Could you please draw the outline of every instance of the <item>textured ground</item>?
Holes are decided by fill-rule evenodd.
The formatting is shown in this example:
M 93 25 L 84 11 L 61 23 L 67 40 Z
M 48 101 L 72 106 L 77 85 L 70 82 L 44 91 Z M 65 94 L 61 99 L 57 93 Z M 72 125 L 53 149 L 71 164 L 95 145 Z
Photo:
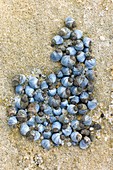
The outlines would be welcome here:
M 113 170 L 113 127 L 112 123 L 113 103 L 113 85 L 113 54 L 112 50 L 113 46 L 113 5 L 113 0 L 54 0 L 0 0 L 0 135 L 0 170 L 91 170 Z M 102 131 L 97 134 L 97 136 L 89 149 L 85 151 L 80 150 L 78 147 L 65 147 L 54 148 L 47 152 L 40 148 L 37 143 L 33 143 L 20 136 L 17 129 L 11 130 L 7 124 L 6 107 L 9 103 L 11 97 L 15 96 L 11 84 L 11 77 L 16 74 L 21 73 L 28 75 L 30 74 L 33 68 L 39 68 L 45 72 L 48 73 L 58 67 L 58 65 L 51 62 L 49 56 L 52 49 L 50 46 L 50 41 L 53 36 L 63 25 L 63 19 L 68 16 L 74 17 L 77 23 L 77 28 L 81 29 L 93 39 L 93 53 L 97 60 L 97 75 L 95 89 L 95 95 L 99 103 L 98 107 L 92 114 L 95 119 L 102 124 Z M 99 118 L 101 113 L 104 113 L 106 118 L 102 119 Z M 40 160 L 38 166 L 35 164 L 37 159 Z

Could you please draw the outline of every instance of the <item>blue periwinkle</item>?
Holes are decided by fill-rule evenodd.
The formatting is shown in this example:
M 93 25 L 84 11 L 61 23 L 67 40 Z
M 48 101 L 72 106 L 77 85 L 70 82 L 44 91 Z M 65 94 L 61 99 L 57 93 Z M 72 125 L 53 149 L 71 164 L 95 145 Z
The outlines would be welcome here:
M 34 89 L 38 88 L 38 79 L 35 77 L 29 77 L 29 78 L 28 82 L 30 87 Z
M 62 141 L 60 137 L 60 133 L 54 133 L 52 136 L 52 141 L 57 145 L 63 144 L 62 143 Z
M 60 61 L 63 55 L 61 50 L 57 50 L 57 51 L 52 52 L 50 56 L 50 59 L 55 62 L 56 62 Z
M 96 66 L 96 59 L 95 58 L 91 58 L 93 59 L 85 60 L 85 66 L 89 69 L 91 69 Z
M 91 39 L 87 37 L 84 37 L 83 42 L 85 46 L 86 47 L 90 47 L 91 43 Z
M 71 133 L 71 139 L 72 141 L 77 143 L 82 139 L 82 135 L 78 132 L 75 132 L 75 131 Z
M 82 63 L 83 62 L 85 61 L 85 53 L 81 51 L 81 53 L 80 51 L 77 55 L 77 60 Z
M 67 106 L 67 110 L 69 114 L 75 115 L 76 114 L 78 110 L 76 106 L 72 104 L 71 104 Z
M 76 25 L 75 21 L 72 17 L 68 17 L 65 19 L 65 23 L 66 27 L 70 28 L 74 28 Z
M 41 143 L 41 145 L 44 149 L 49 150 L 50 148 L 50 141 L 47 139 L 43 139 Z
M 55 83 L 56 81 L 56 75 L 53 73 L 51 73 L 48 77 L 48 78 L 51 83 Z
M 43 81 L 40 86 L 42 90 L 48 89 L 48 85 L 46 81 Z
M 43 102 L 44 100 L 44 98 L 42 92 L 39 91 L 35 93 L 34 98 L 35 100 L 39 102 Z
M 69 31 L 71 30 L 66 27 L 62 28 L 61 29 L 59 32 L 59 35 L 63 37 L 63 39 L 67 39 L 70 38 L 71 31 Z
M 68 55 L 64 55 L 66 56 L 63 56 L 61 60 L 61 64 L 66 67 L 72 68 L 75 63 L 75 60 L 71 59 L 72 58 Z
M 69 125 L 66 129 L 62 129 L 63 134 L 67 137 L 68 136 L 70 136 L 72 132 L 72 129 Z
M 25 91 L 26 94 L 30 97 L 32 97 L 34 92 L 34 89 L 29 86 L 26 86 Z
M 55 133 L 56 132 L 60 131 L 61 127 L 61 123 L 57 121 L 53 123 L 52 125 L 52 129 Z
M 8 125 L 11 126 L 16 125 L 17 124 L 17 120 L 16 116 L 13 116 L 9 118 L 8 121 Z
M 87 149 L 91 143 L 91 141 L 89 137 L 85 136 L 83 140 L 80 141 L 79 146 L 81 149 Z
M 77 44 L 73 47 L 78 51 L 82 51 L 84 49 L 84 45 L 82 41 L 81 40 L 77 40 L 76 43 Z
M 46 131 L 48 132 L 44 131 L 43 133 L 43 137 L 46 139 L 49 139 L 51 137 L 52 133 L 51 131 Z
M 26 136 L 27 132 L 31 131 L 30 130 L 30 129 L 26 122 L 25 122 L 21 124 L 20 129 L 20 133 L 24 136 Z
M 94 99 L 90 101 L 88 101 L 87 105 L 89 110 L 92 110 L 96 108 L 97 106 L 97 101 L 98 100 Z
M 76 53 L 76 51 L 74 47 L 69 47 L 66 49 L 66 53 L 71 56 L 74 56 Z
M 92 118 L 90 116 L 86 115 L 83 117 L 83 121 L 84 125 L 89 126 L 92 124 Z
M 23 90 L 23 86 L 22 85 L 18 85 L 17 87 L 16 85 L 15 92 L 18 94 L 22 94 Z
M 71 122 L 71 126 L 73 130 L 76 130 L 79 126 L 79 121 L 77 120 L 72 120 Z
M 59 108 L 55 108 L 53 109 L 53 113 L 55 116 L 59 116 L 62 112 L 62 110 L 59 106 Z

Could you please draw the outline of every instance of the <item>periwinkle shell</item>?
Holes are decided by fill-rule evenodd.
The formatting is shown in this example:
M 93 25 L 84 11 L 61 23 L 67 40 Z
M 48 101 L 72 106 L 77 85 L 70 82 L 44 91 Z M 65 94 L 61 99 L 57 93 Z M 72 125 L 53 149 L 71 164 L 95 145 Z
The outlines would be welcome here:
M 56 117 L 57 116 L 61 115 L 62 111 L 62 110 L 59 106 L 59 108 L 54 109 L 56 108 L 53 109 L 53 113 Z
M 75 105 L 71 104 L 67 106 L 67 110 L 69 114 L 75 115 L 78 111 L 77 107 Z
M 81 51 L 81 52 L 78 53 L 76 57 L 79 62 L 83 63 L 84 62 L 86 57 L 85 58 L 85 53 Z
M 83 32 L 80 30 L 74 30 L 71 34 L 71 39 L 76 40 L 77 39 L 81 39 L 83 35 Z
M 34 89 L 29 86 L 26 86 L 25 91 L 26 94 L 30 97 L 32 97 L 34 92 Z
M 42 92 L 38 91 L 37 91 L 34 96 L 35 101 L 42 102 L 44 101 L 44 98 Z
M 90 95 L 86 92 L 82 92 L 80 95 L 80 99 L 83 103 L 87 103 L 89 96 Z
M 14 86 L 21 85 L 25 83 L 26 79 L 25 75 L 21 74 L 14 76 L 12 80 L 13 87 Z
M 75 63 L 75 61 L 74 59 L 73 61 L 69 55 L 64 55 L 66 56 L 63 56 L 61 60 L 61 64 L 66 67 L 72 68 Z
M 43 81 L 40 86 L 41 90 L 43 90 L 48 89 L 48 85 L 46 81 Z
M 67 87 L 72 86 L 73 82 L 73 79 L 69 77 L 63 77 L 61 80 L 62 85 L 65 87 Z
M 71 38 L 70 37 L 71 31 L 69 31 L 71 30 L 66 27 L 65 27 L 61 29 L 59 33 L 59 35 L 63 37 L 65 39 Z
M 76 130 L 79 126 L 79 121 L 77 120 L 72 120 L 71 123 L 71 127 L 74 129 L 72 130 Z
M 26 136 L 26 135 L 30 130 L 29 125 L 28 127 L 27 123 L 23 122 L 25 123 L 22 123 L 20 127 L 20 131 L 21 135 Z
M 51 131 L 46 131 L 48 132 L 44 131 L 43 133 L 43 137 L 46 139 L 50 139 L 51 135 L 52 135 Z
M 78 104 L 78 113 L 82 115 L 83 115 L 88 112 L 88 109 L 86 105 L 84 104 Z
M 82 51 L 84 49 L 84 45 L 82 41 L 81 40 L 77 40 L 76 43 L 77 44 L 73 47 L 78 51 Z
M 60 133 L 54 133 L 52 136 L 52 141 L 57 145 L 63 144 L 62 143 L 62 141 L 60 137 Z
M 18 94 L 22 94 L 23 93 L 23 89 L 24 89 L 22 85 L 17 85 L 15 89 L 15 92 Z
M 56 75 L 53 73 L 49 75 L 48 78 L 51 83 L 55 83 L 56 81 Z
M 52 44 L 57 45 L 63 44 L 63 38 L 61 36 L 57 35 L 55 36 L 54 36 L 52 40 Z
M 64 76 L 70 76 L 72 72 L 71 69 L 70 69 L 67 67 L 62 67 L 61 70 L 63 74 L 63 76 L 61 78 Z
M 83 42 L 85 46 L 86 47 L 90 47 L 91 43 L 91 39 L 87 37 L 84 37 Z
M 60 107 L 63 108 L 64 108 L 68 105 L 68 101 L 69 100 L 66 99 L 62 100 Z
M 19 110 L 17 114 L 17 118 L 19 122 L 25 122 L 27 119 L 27 115 L 26 111 L 21 109 L 22 110 Z
M 52 123 L 56 121 L 57 120 L 55 116 L 50 116 L 49 121 L 50 119 L 50 123 Z
M 40 134 L 38 131 L 34 131 L 35 133 L 34 137 L 34 141 L 35 141 L 39 140 L 41 135 Z
M 27 122 L 27 125 L 30 126 L 34 126 L 35 128 L 35 116 L 31 117 Z
M 66 54 L 72 56 L 76 55 L 76 51 L 74 47 L 68 47 L 66 50 Z
M 89 126 L 92 124 L 92 118 L 90 116 L 86 115 L 83 117 L 83 121 L 84 125 Z
M 59 96 L 56 98 L 56 96 L 52 97 L 49 97 L 48 102 L 48 103 L 50 106 L 55 108 L 60 106 L 60 104 L 61 100 Z
M 71 93 L 72 95 L 76 95 L 77 93 L 77 87 L 73 86 L 71 88 Z
M 52 88 L 54 89 L 49 89 L 48 91 L 48 95 L 51 96 L 57 95 L 56 94 L 56 88 Z
M 94 70 L 87 70 L 86 73 L 86 77 L 87 77 L 89 81 L 94 81 L 95 77 Z
M 77 65 L 73 67 L 73 74 L 74 76 L 78 76 L 82 74 L 83 70 L 83 65 L 81 65 L 80 63 L 78 64 Z
M 50 56 L 50 59 L 55 62 L 56 62 L 60 61 L 63 55 L 62 51 L 61 50 L 57 50 L 53 52 L 52 52 Z
M 66 129 L 62 129 L 63 134 L 67 137 L 68 136 L 70 136 L 72 132 L 72 129 L 69 125 Z
M 22 99 L 18 96 L 17 96 L 13 99 L 15 99 L 15 109 L 17 110 L 21 108 L 20 102 L 21 100 Z
M 80 102 L 78 101 L 80 101 L 78 96 L 72 96 L 70 99 L 72 104 L 76 104 Z
M 50 141 L 47 139 L 43 139 L 41 143 L 41 145 L 44 149 L 49 150 L 50 148 Z
M 98 100 L 94 99 L 90 101 L 88 101 L 87 105 L 89 110 L 92 110 L 96 108 L 97 106 L 97 101 Z
M 44 125 L 40 124 L 38 124 L 37 127 L 39 132 L 42 133 L 45 129 Z
M 78 132 L 72 132 L 71 135 L 71 139 L 72 141 L 77 143 L 82 139 L 82 135 Z
M 52 108 L 48 105 L 44 105 L 44 113 L 48 115 L 52 114 Z
M 36 123 L 41 124 L 45 121 L 46 121 L 46 118 L 44 117 L 36 116 L 35 119 Z
M 34 89 L 38 88 L 38 79 L 35 77 L 31 77 L 33 76 L 29 77 L 29 78 L 28 82 L 30 87 Z
M 52 124 L 52 128 L 53 132 L 57 132 L 60 131 L 61 127 L 61 123 L 57 121 Z
M 57 92 L 60 97 L 66 99 L 64 98 L 68 98 L 70 94 L 70 89 L 69 91 L 66 87 L 60 86 L 61 87 L 57 88 Z
M 29 113 L 36 114 L 38 112 L 39 112 L 40 107 L 39 104 L 34 102 L 35 103 L 30 103 L 27 110 L 28 110 Z
M 97 59 L 93 58 L 89 60 L 85 60 L 85 66 L 89 69 L 91 69 L 96 66 L 96 60 Z
M 79 146 L 81 149 L 87 149 L 89 146 L 91 142 L 90 138 L 86 136 L 85 136 L 83 140 L 80 141 Z
M 66 27 L 70 28 L 74 28 L 76 25 L 75 21 L 72 17 L 68 17 L 65 19 L 65 23 Z
M 57 73 L 57 78 L 62 78 L 63 76 L 63 74 L 61 70 L 60 69 Z
M 8 120 L 8 125 L 11 126 L 16 125 L 17 124 L 17 120 L 16 116 L 11 116 Z

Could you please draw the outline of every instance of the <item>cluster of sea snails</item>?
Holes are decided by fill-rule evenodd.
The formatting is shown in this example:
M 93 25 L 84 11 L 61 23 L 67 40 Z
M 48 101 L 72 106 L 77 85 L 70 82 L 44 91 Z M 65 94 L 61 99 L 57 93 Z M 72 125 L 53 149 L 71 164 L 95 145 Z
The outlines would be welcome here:
M 87 113 L 91 110 L 95 109 L 97 105 L 97 100 L 93 96 L 95 75 L 93 69 L 96 64 L 96 60 L 92 57 L 91 52 L 91 39 L 87 37 L 83 37 L 83 31 L 75 29 L 76 25 L 75 20 L 69 16 L 65 20 L 65 27 L 61 29 L 57 35 L 53 37 L 52 42 L 52 46 L 56 49 L 51 53 L 50 57 L 52 61 L 57 62 L 59 61 L 61 65 L 61 69 L 46 76 L 39 75 L 38 77 L 33 76 L 25 77 L 25 75 L 20 74 L 13 77 L 12 83 L 14 87 L 16 95 L 15 99 L 14 106 L 9 107 L 8 110 L 9 117 L 8 122 L 9 125 L 12 126 L 18 125 L 21 135 L 25 136 L 29 139 L 36 141 L 41 140 L 41 146 L 48 150 L 53 146 L 63 145 L 67 142 L 69 142 L 74 146 L 78 145 L 82 149 L 88 148 L 92 141 L 92 135 L 91 133 L 92 129 L 97 130 L 101 127 L 95 124 L 92 119 Z

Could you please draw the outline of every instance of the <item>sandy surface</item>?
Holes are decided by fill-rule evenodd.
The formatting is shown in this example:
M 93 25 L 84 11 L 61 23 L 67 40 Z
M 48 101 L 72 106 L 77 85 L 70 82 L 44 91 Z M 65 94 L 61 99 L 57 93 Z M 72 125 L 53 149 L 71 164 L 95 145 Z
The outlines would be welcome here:
M 110 69 L 113 64 L 113 54 L 112 50 L 113 46 L 113 5 L 113 0 L 52 0 L 0 0 L 0 135 L 0 170 L 113 170 L 113 126 L 108 122 L 112 120 L 112 115 L 110 120 L 104 119 L 99 119 L 100 114 L 104 113 L 108 118 L 113 111 L 113 99 L 110 97 L 113 90 L 112 82 L 113 80 L 110 74 L 111 70 Z M 28 76 L 33 68 L 39 68 L 43 70 L 47 73 L 57 68 L 59 64 L 53 64 L 50 60 L 49 56 L 52 49 L 50 45 L 51 39 L 63 25 L 63 19 L 68 16 L 74 17 L 77 23 L 77 28 L 81 29 L 93 39 L 93 53 L 97 60 L 97 75 L 95 89 L 95 95 L 99 103 L 98 107 L 92 114 L 95 119 L 102 124 L 102 131 L 97 136 L 89 149 L 84 151 L 81 150 L 77 147 L 64 147 L 54 148 L 49 151 L 45 151 L 36 143 L 28 141 L 18 133 L 18 129 L 10 129 L 7 124 L 6 107 L 10 101 L 11 95 L 13 98 L 14 94 L 11 84 L 11 77 L 16 74 L 23 73 Z M 37 154 L 40 159 L 40 164 L 36 165 Z

